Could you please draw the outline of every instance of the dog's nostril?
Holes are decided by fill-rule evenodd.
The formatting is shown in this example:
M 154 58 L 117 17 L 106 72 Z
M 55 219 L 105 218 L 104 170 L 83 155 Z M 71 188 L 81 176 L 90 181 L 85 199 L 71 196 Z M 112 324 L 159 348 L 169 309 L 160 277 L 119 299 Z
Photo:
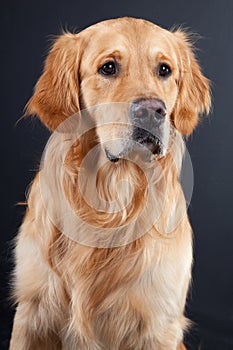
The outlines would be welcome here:
M 166 115 L 166 111 L 164 109 L 160 108 L 159 107 L 156 111 L 157 113 L 163 117 L 167 116 Z

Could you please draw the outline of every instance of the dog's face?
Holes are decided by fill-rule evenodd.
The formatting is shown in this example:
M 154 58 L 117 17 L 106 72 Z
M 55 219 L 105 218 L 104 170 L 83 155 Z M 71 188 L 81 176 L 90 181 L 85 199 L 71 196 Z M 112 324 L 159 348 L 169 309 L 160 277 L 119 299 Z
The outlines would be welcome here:
M 81 97 L 81 103 L 84 108 L 101 104 L 118 102 L 102 114 L 108 116 L 97 121 L 102 125 L 109 122 L 125 122 L 125 128 L 115 126 L 111 128 L 98 127 L 97 131 L 101 144 L 105 145 L 106 153 L 110 160 L 117 161 L 118 157 L 124 156 L 132 148 L 137 148 L 137 143 L 149 147 L 152 152 L 163 156 L 167 147 L 169 131 L 169 120 L 175 105 L 179 88 L 179 62 L 174 50 L 173 35 L 156 26 L 144 21 L 127 21 L 113 21 L 109 27 L 109 22 L 102 23 L 88 30 L 85 34 L 85 50 L 80 65 Z
M 76 35 L 72 34 L 65 34 L 56 41 L 47 59 L 44 72 L 36 87 L 34 95 L 28 105 L 28 112 L 38 114 L 42 120 L 50 129 L 54 129 L 66 118 L 82 109 L 104 104 L 102 112 L 96 113 L 97 134 L 108 158 L 112 161 L 116 161 L 125 155 L 138 145 L 146 146 L 152 153 L 161 156 L 165 155 L 169 142 L 170 129 L 172 125 L 184 135 L 189 135 L 197 125 L 199 113 L 208 112 L 210 103 L 209 83 L 207 79 L 203 76 L 197 63 L 186 36 L 182 31 L 170 32 L 144 20 L 128 18 L 123 18 L 99 23 Z M 108 127 L 101 127 L 107 123 L 113 123 Z M 125 128 L 120 127 L 118 123 L 124 123 Z

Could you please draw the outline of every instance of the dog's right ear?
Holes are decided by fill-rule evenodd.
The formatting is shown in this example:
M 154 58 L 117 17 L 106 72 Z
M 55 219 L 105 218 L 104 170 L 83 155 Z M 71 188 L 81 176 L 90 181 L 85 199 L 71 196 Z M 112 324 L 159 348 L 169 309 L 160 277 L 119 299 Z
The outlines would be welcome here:
M 80 37 L 76 34 L 67 33 L 60 36 L 55 42 L 46 60 L 44 70 L 35 87 L 34 93 L 26 106 L 26 115 L 34 114 L 38 115 L 42 122 L 51 130 L 55 130 L 61 122 L 63 122 L 66 118 L 79 111 L 79 86 L 78 77 L 80 48 Z

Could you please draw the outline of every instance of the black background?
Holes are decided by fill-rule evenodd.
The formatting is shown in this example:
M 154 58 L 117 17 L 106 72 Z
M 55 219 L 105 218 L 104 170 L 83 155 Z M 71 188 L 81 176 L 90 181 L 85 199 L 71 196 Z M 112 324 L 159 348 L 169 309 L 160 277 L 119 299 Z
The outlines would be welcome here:
M 233 349 L 233 201 L 233 114 L 232 110 L 233 94 L 233 0 L 127 0 L 109 1 L 105 0 L 67 1 L 14 1 L 10 0 L 5 3 L 1 2 L 1 35 L 0 39 L 1 55 L 1 171 L 0 221 L 1 233 L 1 285 L 0 289 L 1 309 L 0 319 L 2 335 L 0 345 L 0 349 L 6 349 L 11 328 L 12 312 L 8 301 L 10 285 L 9 272 L 12 268 L 12 240 L 16 233 L 25 209 L 15 204 L 25 199 L 25 192 L 38 167 L 41 153 L 49 134 L 39 122 L 30 118 L 17 122 L 23 112 L 24 106 L 31 95 L 33 87 L 41 72 L 49 44 L 50 34 L 60 34 L 62 29 L 78 30 L 104 19 L 126 15 L 148 19 L 166 28 L 179 24 L 189 27 L 191 31 L 199 33 L 203 38 L 196 43 L 199 59 L 204 72 L 212 80 L 213 100 L 213 112 L 208 118 L 204 118 L 198 129 L 187 143 L 194 167 L 194 190 L 189 212 L 194 232 L 195 262 L 193 272 L 193 285 L 187 308 L 187 313 L 195 323 L 187 339 L 188 349 L 198 349 L 198 343 L 205 350 L 217 350 Z

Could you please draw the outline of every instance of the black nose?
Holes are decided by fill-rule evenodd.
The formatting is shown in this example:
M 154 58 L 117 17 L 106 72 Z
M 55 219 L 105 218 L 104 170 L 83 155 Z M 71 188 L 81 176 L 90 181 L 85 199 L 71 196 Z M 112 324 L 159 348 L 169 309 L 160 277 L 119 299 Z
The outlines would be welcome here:
M 166 107 L 163 101 L 159 99 L 151 98 L 149 99 L 139 99 L 133 102 L 131 106 L 131 115 L 133 127 L 133 131 L 132 136 L 134 140 L 150 149 L 154 153 L 160 154 L 162 151 L 162 146 L 161 141 L 163 132 L 164 124 L 165 126 Z
M 151 98 L 145 99 L 147 98 L 142 98 L 133 102 L 132 107 L 132 111 L 134 115 L 135 118 L 148 118 L 149 116 L 153 116 L 157 121 L 161 121 L 165 119 L 166 113 L 166 108 L 165 104 L 162 100 L 155 98 Z

